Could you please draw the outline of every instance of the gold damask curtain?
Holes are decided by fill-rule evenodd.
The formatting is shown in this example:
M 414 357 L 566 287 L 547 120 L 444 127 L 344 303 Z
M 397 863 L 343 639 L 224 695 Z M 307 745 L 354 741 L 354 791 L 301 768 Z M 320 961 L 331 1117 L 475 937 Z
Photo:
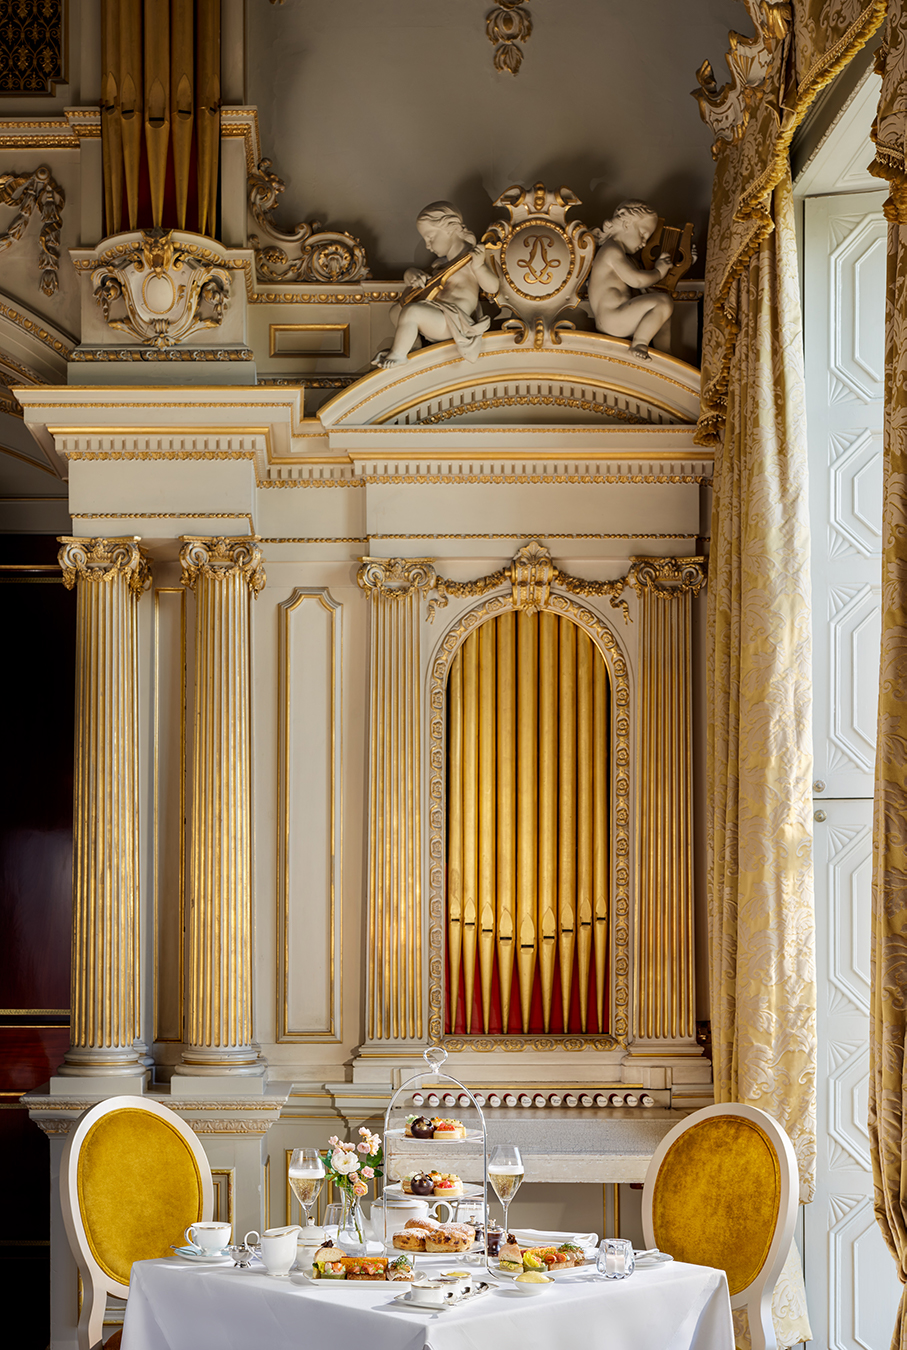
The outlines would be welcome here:
M 766 74 L 759 88 L 743 77 L 721 91 L 705 80 L 700 104 L 716 135 L 716 168 L 707 253 L 700 443 L 715 448 L 708 629 L 709 721 L 708 751 L 710 986 L 716 1099 L 760 1105 L 785 1126 L 798 1154 L 802 1201 L 814 1194 L 816 1080 L 814 930 L 811 834 L 811 675 L 806 447 L 799 300 L 789 168 L 790 140 L 816 94 L 847 64 L 884 18 L 885 0 L 746 0 Z M 773 1309 L 780 1347 L 810 1338 L 800 1266 L 793 1250 L 776 1292 Z
M 886 371 L 884 445 L 881 668 L 873 830 L 873 883 L 869 1125 L 875 1196 L 875 1214 L 903 1282 L 907 1281 L 907 1057 L 904 1050 L 907 1039 L 907 175 L 904 156 L 907 143 L 907 8 L 902 0 L 890 0 L 879 64 L 884 80 L 874 136 L 877 154 L 871 171 L 890 180 L 890 195 L 884 207 L 889 223 L 886 311 Z M 907 1350 L 907 1291 L 902 1295 L 891 1350 Z

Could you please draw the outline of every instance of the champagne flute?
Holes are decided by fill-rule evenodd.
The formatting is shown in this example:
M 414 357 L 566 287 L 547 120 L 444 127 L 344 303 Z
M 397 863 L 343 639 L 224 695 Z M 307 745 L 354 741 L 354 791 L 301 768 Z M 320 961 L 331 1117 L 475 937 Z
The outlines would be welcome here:
M 325 1176 L 324 1163 L 318 1150 L 313 1148 L 298 1148 L 293 1150 L 288 1167 L 288 1177 L 289 1183 L 303 1210 L 305 1228 L 309 1223 L 309 1209 L 316 1201 L 324 1184 Z
M 504 1232 L 506 1237 L 508 1229 L 508 1212 L 510 1204 L 520 1186 L 524 1176 L 524 1170 L 519 1148 L 511 1145 L 499 1145 L 494 1148 L 488 1163 L 488 1179 L 502 1205 L 504 1213 Z

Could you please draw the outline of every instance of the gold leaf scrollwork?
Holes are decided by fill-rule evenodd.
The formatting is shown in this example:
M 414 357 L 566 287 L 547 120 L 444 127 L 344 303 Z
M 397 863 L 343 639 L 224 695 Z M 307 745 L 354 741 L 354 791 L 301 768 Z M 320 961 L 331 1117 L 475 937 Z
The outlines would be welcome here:
M 729 32 L 730 48 L 725 57 L 732 79 L 719 88 L 710 62 L 706 59 L 696 73 L 699 88 L 691 92 L 699 106 L 701 116 L 716 137 L 712 150 L 713 157 L 717 159 L 722 143 L 733 144 L 742 139 L 753 110 L 765 94 L 766 80 L 779 50 L 789 33 L 792 19 L 792 7 L 788 0 L 743 0 L 756 31 L 753 38 L 749 39 L 734 31 Z
M 151 570 L 149 558 L 139 546 L 139 537 L 94 538 L 83 539 L 64 537 L 59 540 L 62 546 L 58 553 L 58 560 L 62 569 L 64 587 L 72 590 L 77 581 L 106 582 L 119 574 L 126 577 L 131 594 L 138 599 L 151 582 Z
M 181 584 L 193 590 L 200 574 L 215 581 L 237 576 L 244 578 L 253 597 L 257 597 L 266 584 L 266 574 L 263 564 L 263 555 L 256 536 L 235 538 L 223 537 L 184 537 L 180 554 Z
M 357 575 L 357 582 L 362 589 L 368 592 L 378 592 L 391 598 L 408 596 L 414 589 L 424 594 L 435 587 L 437 579 L 435 569 L 431 559 L 379 559 L 367 557 L 362 559 Z
M 232 278 L 228 267 L 209 264 L 173 239 L 172 231 L 142 230 L 140 242 L 115 249 L 92 265 L 92 283 L 95 297 L 109 326 L 126 333 L 143 344 L 159 349 L 172 347 L 198 332 L 220 326 L 229 297 Z
M 281 231 L 272 218 L 286 184 L 271 169 L 271 160 L 263 157 L 248 177 L 248 200 L 251 214 L 261 229 L 281 246 L 264 246 L 256 235 L 249 235 L 255 254 L 256 271 L 259 279 L 337 284 L 364 280 L 371 276 L 364 247 L 356 238 L 346 232 L 325 230 L 319 221 L 297 224 L 292 232 Z M 293 259 L 284 246 L 299 246 L 301 253 Z
M 671 598 L 679 594 L 691 593 L 694 597 L 698 595 L 707 578 L 707 557 L 684 558 L 634 558 L 627 580 L 639 592 L 646 588 L 660 598 Z
M 494 60 L 495 69 L 503 73 L 517 74 L 522 63 L 523 53 L 519 44 L 524 44 L 531 35 L 533 26 L 531 17 L 525 6 L 525 0 L 500 0 L 499 5 L 488 14 L 486 21 L 486 31 L 489 41 L 496 45 Z
M 40 237 L 41 252 L 39 263 L 41 270 L 40 288 L 45 295 L 52 296 L 58 288 L 58 270 L 63 206 L 65 202 L 65 194 L 52 176 L 48 167 L 43 165 L 33 173 L 21 175 L 0 174 L 0 205 L 18 209 L 8 230 L 0 235 L 0 251 L 10 247 L 22 237 L 34 211 L 38 210 L 42 221 Z
M 627 577 L 605 581 L 594 581 L 565 574 L 553 564 L 549 550 L 538 540 L 532 540 L 517 552 L 508 566 L 473 582 L 455 582 L 438 576 L 434 587 L 438 597 L 430 601 L 427 618 L 431 621 L 436 610 L 447 606 L 448 597 L 479 597 L 511 582 L 513 608 L 533 612 L 551 606 L 550 589 L 553 583 L 574 595 L 608 597 L 612 607 L 622 610 L 625 622 L 629 622 L 629 606 L 622 597 Z

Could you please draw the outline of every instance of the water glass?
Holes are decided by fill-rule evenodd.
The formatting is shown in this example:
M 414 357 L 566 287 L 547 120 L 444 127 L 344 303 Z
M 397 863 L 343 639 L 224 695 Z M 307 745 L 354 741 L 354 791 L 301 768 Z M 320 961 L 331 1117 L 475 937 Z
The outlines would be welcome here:
M 600 1275 L 608 1279 L 621 1279 L 632 1274 L 635 1267 L 634 1249 L 629 1239 L 613 1238 L 605 1238 L 600 1245 L 597 1257 L 597 1270 Z

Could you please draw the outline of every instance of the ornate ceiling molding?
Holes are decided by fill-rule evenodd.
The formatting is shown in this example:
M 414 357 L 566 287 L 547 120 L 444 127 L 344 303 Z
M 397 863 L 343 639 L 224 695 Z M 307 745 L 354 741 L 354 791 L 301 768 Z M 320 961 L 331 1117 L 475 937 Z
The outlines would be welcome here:
M 722 144 L 734 144 L 742 138 L 754 108 L 764 96 L 766 81 L 780 47 L 784 44 L 791 27 L 791 5 L 788 0 L 743 0 L 756 31 L 751 39 L 732 30 L 729 34 L 730 49 L 725 57 L 732 79 L 719 88 L 710 62 L 706 59 L 696 73 L 699 88 L 691 92 L 699 106 L 701 115 L 716 137 L 711 152 L 716 159 Z
M 502 73 L 518 74 L 523 59 L 523 52 L 520 44 L 524 44 L 532 34 L 533 24 L 531 16 L 526 6 L 526 0 L 500 0 L 499 4 L 486 17 L 486 31 L 489 41 L 495 44 L 494 61 L 495 68 Z

